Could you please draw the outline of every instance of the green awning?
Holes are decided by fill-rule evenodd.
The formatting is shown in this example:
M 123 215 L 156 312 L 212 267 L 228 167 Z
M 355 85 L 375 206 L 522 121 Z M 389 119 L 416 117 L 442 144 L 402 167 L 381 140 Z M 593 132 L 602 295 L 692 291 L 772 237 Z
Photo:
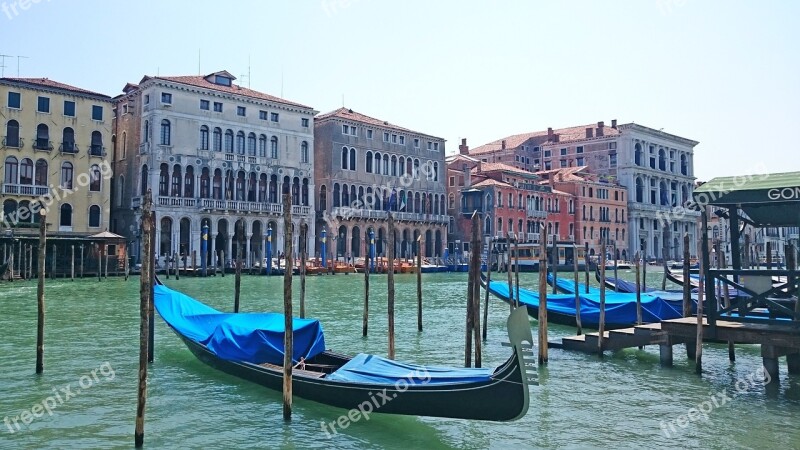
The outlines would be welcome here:
M 800 226 L 800 172 L 789 172 L 785 173 L 765 174 L 715 178 L 696 189 L 693 194 L 693 199 L 696 204 L 701 206 L 706 205 L 729 207 L 738 206 L 757 226 Z

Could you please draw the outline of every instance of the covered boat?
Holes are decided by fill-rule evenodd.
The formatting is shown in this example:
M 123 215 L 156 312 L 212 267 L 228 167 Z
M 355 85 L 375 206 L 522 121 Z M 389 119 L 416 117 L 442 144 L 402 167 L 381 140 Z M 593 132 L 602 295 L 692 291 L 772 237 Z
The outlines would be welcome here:
M 637 323 L 636 301 L 635 295 L 607 292 L 605 303 L 605 328 L 610 329 L 630 327 Z M 548 322 L 571 326 L 577 326 L 576 318 L 575 293 L 570 294 L 547 294 L 547 300 Z M 646 294 L 641 294 L 642 318 L 644 323 L 653 323 L 682 317 L 680 310 L 675 308 L 671 303 L 657 296 Z M 585 294 L 582 290 L 579 295 L 581 314 L 581 326 L 589 328 L 598 328 L 600 308 L 599 289 L 590 286 L 590 294 Z M 539 301 L 538 293 L 519 287 L 519 296 L 520 304 L 527 307 L 529 314 L 533 317 L 538 317 Z M 492 281 L 486 286 L 486 278 L 482 277 L 483 284 L 491 293 L 506 302 L 511 302 L 507 283 Z M 513 290 L 516 298 L 517 287 Z M 563 282 L 567 280 L 558 279 Z
M 500 421 L 517 420 L 527 413 L 529 401 L 528 383 L 535 384 L 534 376 L 528 373 L 533 363 L 531 329 L 524 308 L 516 308 L 507 321 L 512 356 L 496 369 L 472 369 L 426 366 L 402 363 L 374 355 L 361 354 L 351 357 L 326 350 L 323 331 L 318 320 L 293 318 L 293 363 L 299 365 L 293 372 L 293 392 L 296 396 L 336 407 L 380 413 Z M 242 313 L 223 313 L 163 285 L 156 285 L 155 290 L 155 306 L 159 313 L 198 359 L 221 371 L 278 391 L 282 391 L 284 315 L 278 314 Z

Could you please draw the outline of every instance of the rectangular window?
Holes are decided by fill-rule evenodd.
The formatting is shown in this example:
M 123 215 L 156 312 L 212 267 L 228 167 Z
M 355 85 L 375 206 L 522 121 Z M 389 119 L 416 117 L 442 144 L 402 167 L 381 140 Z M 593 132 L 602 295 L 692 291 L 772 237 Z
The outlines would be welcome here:
M 38 99 L 37 111 L 43 113 L 49 113 L 50 111 L 50 101 L 49 97 L 43 97 L 39 96 Z
M 164 93 L 161 94 L 161 102 L 164 104 L 172 104 L 172 95 L 173 94 L 164 92 Z
M 389 142 L 389 133 L 385 132 L 383 134 L 383 141 L 385 142 Z
M 260 112 L 259 110 L 259 119 L 262 120 L 268 120 L 268 112 L 266 111 L 261 110 Z
M 279 113 L 276 113 L 274 112 L 270 114 L 270 121 L 275 123 L 279 122 Z
M 419 148 L 420 146 L 420 140 L 419 138 L 415 138 L 414 141 L 414 146 L 415 148 Z
M 563 168 L 567 167 L 567 160 L 563 159 L 561 160 L 560 161 L 560 167 Z
M 578 167 L 579 166 L 583 166 L 584 164 L 584 157 L 578 157 L 576 161 Z
M 373 130 L 369 129 L 366 132 L 367 139 L 373 139 Z
M 213 104 L 213 108 L 214 112 L 223 112 L 223 104 L 220 102 L 214 102 Z
M 611 167 L 616 167 L 617 165 L 617 157 L 616 153 L 609 155 L 609 163 Z
M 246 107 L 240 106 L 238 106 L 237 109 L 237 115 L 243 117 L 247 116 L 246 115 Z
M 560 151 L 560 155 L 562 156 L 566 156 L 567 154 L 567 148 L 561 148 Z
M 545 150 L 544 153 L 544 157 L 546 158 L 551 156 L 551 150 Z
M 98 121 L 102 121 L 103 119 L 103 107 L 98 105 L 93 105 L 92 108 L 92 120 Z
M 396 144 L 397 143 L 397 139 L 399 137 L 395 134 L 392 134 L 391 138 L 391 142 Z
M 7 106 L 10 108 L 21 109 L 21 97 L 20 93 L 16 92 L 8 92 L 8 99 Z
M 577 146 L 576 149 L 576 153 L 580 154 L 583 153 L 584 149 L 584 147 L 582 146 Z
M 349 126 L 347 125 L 342 125 L 342 134 L 346 135 L 349 134 Z
M 203 110 L 210 110 L 210 102 L 207 100 L 200 100 L 200 109 Z
M 71 101 L 64 101 L 64 116 L 73 117 L 75 117 L 76 114 L 75 109 L 75 102 Z
M 432 143 L 431 141 L 427 141 L 427 148 L 428 150 L 432 150 Z
M 150 100 L 150 98 L 149 94 L 145 94 L 147 95 L 144 95 L 144 103 L 145 105 L 149 104 Z
M 437 142 L 433 143 L 433 151 L 439 151 L 439 144 L 440 143 Z
M 617 147 L 617 143 L 615 142 L 610 142 L 609 145 L 609 149 L 616 149 Z
M 545 170 L 551 170 L 552 168 L 551 162 L 550 161 L 546 161 L 545 164 Z
M 453 187 L 454 185 L 455 187 L 455 178 L 454 176 L 450 176 L 449 179 L 449 186 Z
M 301 126 L 305 128 L 309 127 L 309 119 L 307 118 L 301 118 Z
M 405 145 L 405 136 L 399 136 L 399 144 L 401 145 Z

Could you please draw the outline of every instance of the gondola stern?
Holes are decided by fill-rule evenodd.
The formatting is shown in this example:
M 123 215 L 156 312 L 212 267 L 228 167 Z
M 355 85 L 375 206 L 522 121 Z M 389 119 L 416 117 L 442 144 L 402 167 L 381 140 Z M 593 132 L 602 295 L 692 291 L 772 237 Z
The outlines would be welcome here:
M 507 320 L 507 327 L 510 344 L 512 346 L 517 362 L 522 389 L 523 403 L 518 416 L 508 419 L 513 421 L 521 418 L 527 413 L 529 406 L 529 386 L 539 384 L 535 356 L 533 352 L 533 340 L 530 323 L 528 317 L 527 307 L 523 305 L 514 309 Z

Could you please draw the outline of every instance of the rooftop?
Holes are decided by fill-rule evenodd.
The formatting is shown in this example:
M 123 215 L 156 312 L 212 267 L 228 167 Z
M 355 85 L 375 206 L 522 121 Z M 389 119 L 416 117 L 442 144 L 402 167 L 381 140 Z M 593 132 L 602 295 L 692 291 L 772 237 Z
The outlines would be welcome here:
M 512 166 L 502 163 L 488 163 L 484 162 L 479 166 L 481 172 L 494 172 L 501 171 L 510 172 L 533 178 L 537 178 L 534 173 Z M 474 172 L 478 172 L 478 166 L 477 166 L 471 170 Z
M 0 82 L 5 82 L 14 84 L 25 85 L 32 87 L 43 87 L 62 91 L 66 91 L 74 93 L 89 95 L 111 99 L 107 95 L 91 91 L 45 78 L 22 78 L 6 77 L 4 78 L 0 78 Z
M 320 122 L 328 119 L 335 118 L 352 121 L 383 128 L 390 129 L 406 133 L 423 135 L 438 139 L 443 139 L 396 125 L 392 124 L 387 121 L 382 120 L 360 113 L 348 108 L 343 107 L 324 114 L 318 115 L 315 119 L 316 122 Z
M 527 141 L 533 139 L 533 145 L 540 145 L 549 142 L 549 130 L 544 130 L 519 134 L 508 136 L 469 150 L 469 154 L 476 154 L 496 152 L 503 149 L 503 141 L 505 141 L 505 149 L 508 150 L 518 147 Z M 604 135 L 600 137 L 596 136 L 597 123 L 593 124 L 589 124 L 552 130 L 553 135 L 558 135 L 559 143 L 585 140 L 590 139 L 602 139 L 611 136 L 619 135 L 619 129 L 606 125 L 603 127 Z M 593 138 L 587 138 L 586 134 L 586 128 L 593 128 Z

